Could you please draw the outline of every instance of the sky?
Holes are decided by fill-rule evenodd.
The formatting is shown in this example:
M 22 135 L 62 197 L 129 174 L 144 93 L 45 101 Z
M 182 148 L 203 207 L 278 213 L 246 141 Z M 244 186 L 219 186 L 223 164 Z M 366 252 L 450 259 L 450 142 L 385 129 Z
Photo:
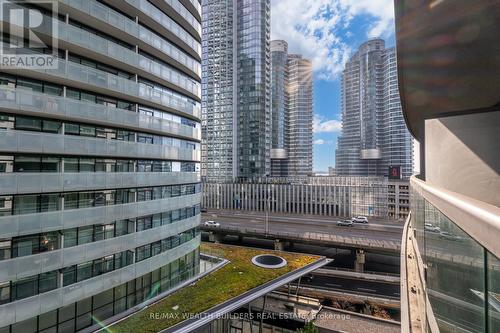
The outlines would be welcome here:
M 329 166 L 335 166 L 335 150 L 338 136 L 341 130 L 340 81 L 341 75 L 344 65 L 360 44 L 373 37 L 380 37 L 386 40 L 386 47 L 394 46 L 394 13 L 393 0 L 271 0 L 271 39 L 282 39 L 288 41 L 288 53 L 298 53 L 312 60 L 313 64 L 314 106 L 314 134 L 313 167 L 314 171 L 327 171 Z

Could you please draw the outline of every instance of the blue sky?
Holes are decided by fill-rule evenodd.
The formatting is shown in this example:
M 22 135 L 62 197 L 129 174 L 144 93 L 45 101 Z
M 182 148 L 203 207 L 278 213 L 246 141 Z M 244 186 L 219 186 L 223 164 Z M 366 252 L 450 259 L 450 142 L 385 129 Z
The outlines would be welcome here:
M 394 46 L 394 17 L 393 0 L 271 0 L 271 39 L 285 39 L 289 45 L 289 53 L 299 53 L 313 61 L 314 77 L 314 171 L 326 171 L 329 166 L 335 166 L 334 153 L 341 127 L 340 88 L 340 76 L 345 63 L 361 43 L 372 37 L 380 37 L 386 39 L 386 46 Z

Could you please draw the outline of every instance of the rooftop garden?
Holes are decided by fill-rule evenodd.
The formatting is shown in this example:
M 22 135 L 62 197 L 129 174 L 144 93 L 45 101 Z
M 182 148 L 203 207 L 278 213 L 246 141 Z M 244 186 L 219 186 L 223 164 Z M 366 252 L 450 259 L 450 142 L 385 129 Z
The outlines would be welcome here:
M 202 313 L 217 305 L 225 302 L 260 285 L 273 280 L 287 273 L 315 262 L 320 257 L 293 253 L 279 252 L 280 256 L 287 260 L 288 264 L 284 267 L 276 269 L 260 268 L 251 263 L 251 259 L 256 255 L 275 252 L 273 251 L 218 244 L 202 243 L 200 252 L 216 253 L 230 261 L 228 264 L 202 278 L 195 283 L 179 290 L 145 309 L 140 311 L 108 328 L 108 332 L 116 333 L 135 332 L 156 332 L 170 327 L 194 315 Z M 150 315 L 154 313 L 161 313 L 163 318 L 157 319 Z

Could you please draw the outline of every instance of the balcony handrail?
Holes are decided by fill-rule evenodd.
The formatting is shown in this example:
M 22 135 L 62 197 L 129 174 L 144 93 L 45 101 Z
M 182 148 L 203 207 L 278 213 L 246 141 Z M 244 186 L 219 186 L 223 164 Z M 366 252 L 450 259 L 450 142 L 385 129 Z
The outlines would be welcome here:
M 179 136 L 189 139 L 199 139 L 194 127 L 177 122 L 172 120 L 149 115 L 130 110 L 74 99 L 69 97 L 37 92 L 21 87 L 16 87 L 0 86 L 0 110 L 5 109 L 9 109 L 20 110 L 38 115 L 63 116 L 69 120 L 87 122 L 89 121 L 94 123 L 101 124 L 105 123 L 115 127 L 118 125 L 136 129 L 152 130 L 161 135 L 174 137 Z M 162 130 L 156 130 L 152 125 L 161 124 Z M 117 117 L 122 117 L 124 121 L 118 122 Z M 178 116 L 178 115 L 164 111 L 165 113 Z
M 484 247 L 498 258 L 500 258 L 500 228 L 500 208 L 495 206 L 437 186 L 431 185 L 413 176 L 410 179 L 411 186 L 416 190 L 430 203 L 472 238 Z
M 404 227 L 402 235 L 401 245 L 400 260 L 400 300 L 401 310 L 400 314 L 401 332 L 404 333 L 410 333 L 410 317 L 409 313 L 408 292 L 407 269 L 407 246 L 408 228 L 410 224 L 411 218 L 412 213 L 410 212 L 407 217 Z

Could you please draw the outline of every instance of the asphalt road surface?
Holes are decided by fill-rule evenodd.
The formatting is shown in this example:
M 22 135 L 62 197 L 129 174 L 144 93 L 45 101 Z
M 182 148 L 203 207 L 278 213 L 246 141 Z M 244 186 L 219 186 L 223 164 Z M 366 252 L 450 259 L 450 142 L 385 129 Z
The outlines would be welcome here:
M 312 279 L 304 278 L 301 279 L 301 285 L 320 289 L 336 291 L 357 294 L 387 297 L 400 299 L 400 288 L 399 284 L 388 283 L 377 281 L 369 281 L 361 279 L 352 278 L 336 277 L 321 275 L 313 275 Z
M 309 232 L 322 233 L 351 237 L 357 237 L 400 242 L 403 228 L 402 222 L 386 220 L 379 218 L 370 218 L 368 224 L 355 224 L 351 227 L 337 226 L 337 221 L 343 218 L 334 217 L 291 215 L 269 215 L 267 224 L 265 213 L 259 212 L 225 211 L 210 211 L 202 214 L 202 223 L 209 220 L 215 221 L 221 224 L 222 229 L 225 226 L 231 227 L 255 229 L 265 231 L 267 227 L 270 233 L 275 232 L 305 233 Z

